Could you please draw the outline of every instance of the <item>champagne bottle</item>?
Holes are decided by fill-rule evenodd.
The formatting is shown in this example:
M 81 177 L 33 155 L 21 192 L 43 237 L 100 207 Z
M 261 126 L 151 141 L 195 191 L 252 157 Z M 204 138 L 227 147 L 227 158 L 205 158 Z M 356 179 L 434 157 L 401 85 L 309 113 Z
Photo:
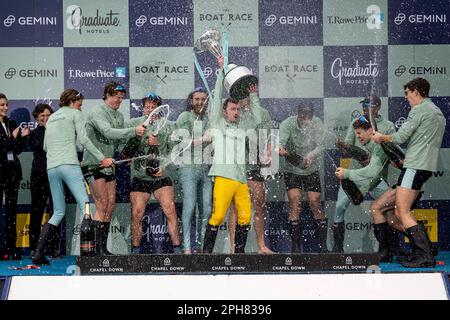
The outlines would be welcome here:
M 305 166 L 303 161 L 304 159 L 303 157 L 299 155 L 294 153 L 288 152 L 286 156 L 285 156 L 287 161 L 292 165 L 298 167 L 302 168 L 300 169 L 304 169 L 307 167 Z
M 129 159 L 135 157 L 139 149 L 139 147 L 141 143 L 141 137 L 138 137 L 134 136 L 128 140 L 121 152 L 121 159 Z M 145 129 L 148 126 L 151 120 L 152 114 L 150 114 L 147 118 L 142 125 Z
M 345 150 L 347 152 L 355 159 L 359 162 L 361 163 L 366 161 L 368 160 L 370 156 L 368 152 L 367 152 L 361 148 L 353 145 L 346 145 L 348 144 L 341 146 L 341 148 Z
M 85 207 L 84 216 L 83 220 L 81 224 L 80 233 L 80 256 L 95 256 L 95 229 L 94 224 L 91 218 L 90 211 L 90 204 L 86 202 Z
M 101 164 L 91 164 L 87 165 L 82 165 L 81 168 L 82 174 L 85 176 L 89 176 L 93 174 L 94 173 L 98 172 L 103 169 L 100 165 Z
M 401 166 L 401 162 L 405 157 L 405 155 L 402 149 L 393 143 L 391 142 L 382 142 L 380 144 L 384 152 L 390 160 L 391 161 L 396 164 L 397 168 Z
M 159 171 L 160 163 L 158 159 L 159 154 L 159 150 L 157 145 L 152 145 L 154 146 L 149 146 L 149 148 L 148 155 L 152 155 L 153 156 L 148 159 L 147 160 L 146 171 L 147 175 L 151 176 L 155 174 Z
M 364 196 L 359 189 L 355 183 L 351 180 L 347 178 L 342 180 L 341 181 L 341 185 L 344 191 L 347 195 L 348 197 L 354 205 L 358 205 L 362 203 L 364 200 Z

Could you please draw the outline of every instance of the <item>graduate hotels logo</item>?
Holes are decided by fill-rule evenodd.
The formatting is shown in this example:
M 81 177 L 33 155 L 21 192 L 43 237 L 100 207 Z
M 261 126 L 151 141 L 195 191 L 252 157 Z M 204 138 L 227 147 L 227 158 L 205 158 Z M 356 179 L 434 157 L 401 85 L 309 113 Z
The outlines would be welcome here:
M 68 16 L 66 21 L 66 25 L 69 30 L 77 31 L 80 35 L 84 33 L 93 34 L 106 33 L 110 33 L 116 28 L 120 26 L 120 13 L 116 12 L 111 9 L 105 10 L 96 9 L 94 14 L 90 13 L 86 13 L 83 8 L 77 5 L 71 5 L 66 8 L 66 13 Z

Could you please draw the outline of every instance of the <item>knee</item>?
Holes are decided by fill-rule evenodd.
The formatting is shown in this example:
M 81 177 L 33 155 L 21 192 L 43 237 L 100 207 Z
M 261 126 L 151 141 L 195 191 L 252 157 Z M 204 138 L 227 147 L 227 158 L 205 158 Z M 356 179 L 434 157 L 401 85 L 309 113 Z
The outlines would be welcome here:
M 244 212 L 242 213 L 238 213 L 238 224 L 241 225 L 250 225 L 251 221 L 251 212 Z

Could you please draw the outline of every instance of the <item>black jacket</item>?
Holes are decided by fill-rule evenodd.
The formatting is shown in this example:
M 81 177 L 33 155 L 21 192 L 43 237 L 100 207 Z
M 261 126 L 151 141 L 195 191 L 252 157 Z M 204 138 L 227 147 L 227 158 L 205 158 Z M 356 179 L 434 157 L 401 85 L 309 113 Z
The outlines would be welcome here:
M 32 171 L 41 172 L 43 173 L 47 171 L 47 164 L 46 153 L 43 148 L 44 142 L 45 130 L 45 126 L 38 126 L 29 134 L 29 142 L 31 149 L 33 153 Z
M 9 138 L 7 133 L 0 123 L 0 182 L 16 182 L 22 180 L 22 171 L 20 162 L 17 155 L 21 153 L 26 143 L 26 139 L 19 137 L 15 139 L 12 137 L 12 133 L 17 126 L 15 121 L 5 118 L 4 120 L 7 128 L 9 129 L 10 134 Z M 13 161 L 8 161 L 7 155 L 9 151 L 13 153 Z

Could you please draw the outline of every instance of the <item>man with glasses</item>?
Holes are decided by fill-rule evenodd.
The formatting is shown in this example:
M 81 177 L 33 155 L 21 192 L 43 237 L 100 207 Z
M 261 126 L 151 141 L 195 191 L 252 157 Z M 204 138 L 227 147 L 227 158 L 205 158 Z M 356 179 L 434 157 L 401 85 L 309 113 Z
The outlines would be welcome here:
M 208 174 L 210 166 L 203 158 L 203 149 L 211 141 L 205 141 L 204 136 L 208 127 L 207 103 L 208 97 L 207 91 L 203 87 L 198 87 L 188 94 L 186 101 L 186 110 L 179 115 L 176 124 L 177 129 L 186 130 L 189 135 L 191 144 L 186 153 L 189 155 L 187 160 L 183 154 L 183 161 L 178 169 L 179 176 L 183 192 L 183 203 L 182 220 L 183 240 L 184 254 L 190 254 L 194 252 L 202 252 L 206 226 L 211 215 L 212 203 L 212 191 L 213 185 L 211 177 Z M 193 230 L 198 230 L 195 234 L 195 239 L 196 247 L 192 248 L 191 243 L 191 230 L 193 217 L 196 222 Z M 197 205 L 198 207 L 199 217 L 195 220 L 195 213 Z
M 388 158 L 381 146 L 375 143 L 371 139 L 374 131 L 371 124 L 365 116 L 361 116 L 353 122 L 352 127 L 358 140 L 371 155 L 369 164 L 359 169 L 346 169 L 339 167 L 336 171 L 336 175 L 340 180 L 345 179 L 349 179 L 355 182 L 360 190 L 364 194 L 368 193 L 374 200 L 378 198 L 389 188 L 383 176 L 385 169 L 389 162 Z M 381 262 L 391 262 L 394 255 L 396 254 L 395 249 L 399 247 L 399 238 L 397 233 L 391 228 L 387 226 L 384 239 L 382 237 L 380 225 L 376 224 L 376 217 L 374 217 L 374 232 L 376 237 L 379 242 L 379 251 Z M 401 232 L 405 231 L 397 219 L 388 219 L 393 223 L 393 227 L 398 228 Z M 349 201 L 347 197 L 339 199 L 347 199 L 347 207 Z
M 375 143 L 390 142 L 397 144 L 408 143 L 402 170 L 395 189 L 388 189 L 377 201 L 372 204 L 371 209 L 374 215 L 379 217 L 379 224 L 386 223 L 382 216 L 383 212 L 395 208 L 395 214 L 400 220 L 412 245 L 412 254 L 400 263 L 405 267 L 415 268 L 420 267 L 435 267 L 435 261 L 432 251 L 432 244 L 425 229 L 423 224 L 418 224 L 411 212 L 411 208 L 423 185 L 437 169 L 439 153 L 446 125 L 446 120 L 440 109 L 429 99 L 430 84 L 426 79 L 417 78 L 404 85 L 405 97 L 411 108 L 407 119 L 397 133 L 387 135 L 380 132 L 375 132 L 372 138 Z
M 343 246 L 345 234 L 345 225 L 344 218 L 345 212 L 349 206 L 350 200 L 341 186 L 339 189 L 334 215 L 333 234 L 334 241 L 333 252 L 344 253 L 344 248 Z M 371 117 L 376 123 L 378 130 L 386 134 L 391 134 L 395 132 L 395 127 L 393 123 L 385 119 L 379 113 L 381 106 L 381 99 L 373 93 L 360 101 L 363 109 L 364 119 L 369 119 L 369 113 L 371 113 Z M 353 125 L 359 119 L 355 119 L 349 127 L 346 134 L 344 141 L 336 141 L 337 146 L 341 146 L 343 144 L 358 147 L 367 150 L 357 137 Z M 350 169 L 358 169 L 370 163 L 370 158 L 361 164 L 353 160 Z M 374 189 L 370 191 L 377 197 L 381 195 L 387 189 L 378 189 L 378 185 L 373 185 Z M 382 177 L 387 181 L 387 163 L 382 170 Z
M 98 149 L 108 158 L 114 158 L 115 152 L 119 149 L 119 145 L 124 143 L 133 136 L 142 137 L 146 129 L 142 124 L 126 129 L 123 114 L 118 110 L 125 96 L 126 92 L 125 87 L 117 82 L 112 81 L 105 84 L 103 96 L 104 103 L 91 109 L 88 113 L 87 117 L 86 130 L 89 138 Z M 93 173 L 93 177 L 90 186 L 94 198 L 96 209 L 94 220 L 96 231 L 96 250 L 98 255 L 108 255 L 112 254 L 107 250 L 107 240 L 111 221 L 116 202 L 116 183 L 113 169 L 106 168 Z M 97 164 L 95 157 L 89 151 L 85 150 L 83 160 L 83 165 Z

